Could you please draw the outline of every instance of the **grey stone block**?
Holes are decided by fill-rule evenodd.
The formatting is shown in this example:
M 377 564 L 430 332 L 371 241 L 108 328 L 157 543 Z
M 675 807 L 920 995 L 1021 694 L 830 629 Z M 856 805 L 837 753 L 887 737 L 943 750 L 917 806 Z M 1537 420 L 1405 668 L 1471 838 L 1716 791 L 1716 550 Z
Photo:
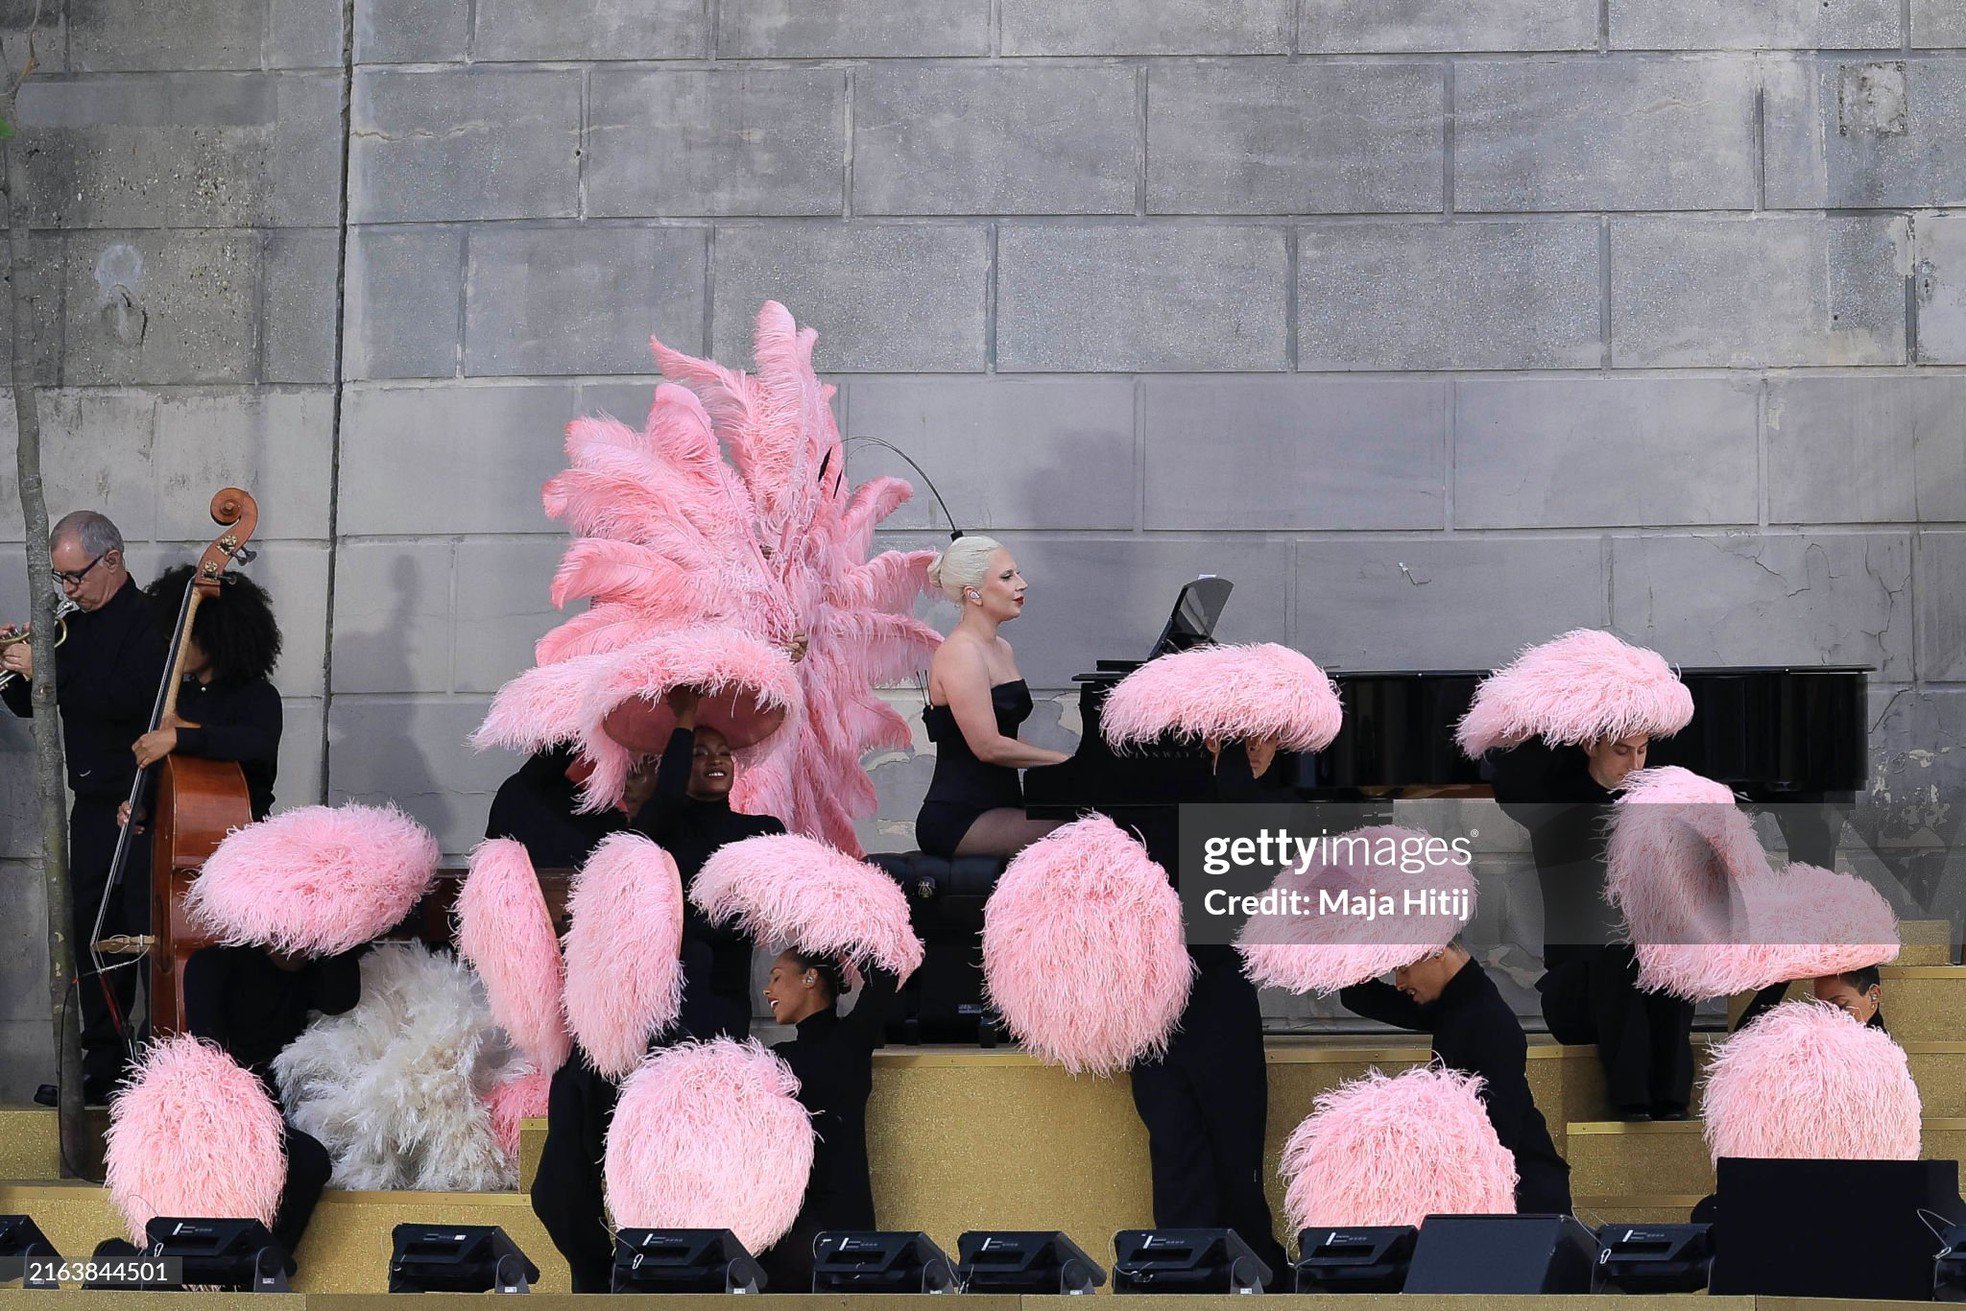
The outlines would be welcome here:
M 258 559 L 239 568 L 271 593 L 283 633 L 284 651 L 272 681 L 287 697 L 320 697 L 325 686 L 324 665 L 328 631 L 329 591 L 328 549 L 325 543 L 271 541 L 262 542 Z M 282 505 L 267 497 L 262 499 L 265 531 L 287 532 L 290 527 L 281 515 Z M 201 545 L 218 530 L 208 518 L 192 539 Z M 187 562 L 192 553 L 182 549 L 171 552 L 167 563 Z M 203 497 L 208 504 L 211 488 L 203 488 Z M 199 500 L 197 493 L 187 493 L 187 501 Z
M 356 0 L 354 19 L 354 58 L 358 64 L 439 62 L 464 59 L 469 48 L 471 0 Z
M 20 118 L 41 148 L 23 160 L 28 207 L 36 225 L 62 228 L 331 225 L 337 221 L 340 178 L 340 79 L 329 74 L 206 74 L 97 75 L 58 81 L 28 80 L 21 91 Z
M 1756 193 L 1756 69 L 1750 59 L 1608 59 L 1582 57 L 1497 62 L 1463 61 L 1455 71 L 1455 208 L 1468 211 L 1724 209 L 1754 207 Z
M 998 245 L 997 354 L 999 367 L 1012 370 L 1083 371 L 1261 370 L 1286 368 L 1287 268 L 1284 234 L 1275 228 L 1230 226 L 1128 226 L 1003 226 Z
M 1904 220 L 1885 217 L 1767 216 L 1744 220 L 1712 218 L 1615 218 L 1611 230 L 1612 362 L 1617 367 L 1838 365 L 1899 363 L 1905 360 L 1905 286 L 1898 253 L 1905 238 Z
M 1145 528 L 1180 530 L 1362 529 L 1441 528 L 1445 515 L 1446 384 L 1439 379 L 1309 378 L 1153 378 L 1143 382 Z
M 845 73 L 837 70 L 736 68 L 712 71 L 661 71 L 597 70 L 592 76 L 587 137 L 587 203 L 590 216 L 840 214 L 843 202 Z
M 264 64 L 269 68 L 339 68 L 343 58 L 343 17 L 339 6 L 321 4 L 314 0 L 269 0 Z
M 692 228 L 606 226 L 550 229 L 500 228 L 471 232 L 467 249 L 465 371 L 472 375 L 635 373 L 651 371 L 650 334 L 683 350 L 700 350 L 703 314 L 706 231 Z
M 461 365 L 464 228 L 407 228 L 362 226 L 349 229 L 345 290 L 343 372 L 348 379 L 454 376 Z
M 1966 532 L 1926 530 L 1917 535 L 1919 583 L 1917 602 L 1920 615 L 1917 676 L 1924 681 L 1959 681 L 1966 678 L 1966 603 L 1956 582 L 1966 570 Z
M 445 539 L 404 541 L 343 541 L 336 547 L 336 584 L 334 597 L 332 686 L 335 693 L 446 693 L 451 689 L 454 543 Z
M 1823 57 L 1770 63 L 1765 76 L 1767 202 L 1770 208 L 1899 207 L 1954 204 L 1966 193 L 1966 159 L 1956 145 L 1966 129 L 1966 71 L 1952 58 L 1869 61 Z
M 564 426 L 581 412 L 571 385 L 472 385 L 452 384 L 359 386 L 348 388 L 343 403 L 339 532 L 346 538 L 370 535 L 541 532 L 554 528 L 541 509 L 540 486 L 564 466 Z
M 1613 49 L 1745 49 L 1886 48 L 1899 46 L 1901 38 L 1898 0 L 1742 0 L 1718 5 L 1697 0 L 1609 0 L 1610 42 Z
M 1952 214 L 1920 214 L 1911 220 L 1913 235 L 1913 293 L 1916 318 L 1916 363 L 1966 363 L 1966 217 Z
M 718 7 L 718 53 L 722 58 L 891 57 L 984 55 L 990 52 L 990 6 L 987 0 L 891 0 L 875 7 L 853 0 L 748 0 Z
M 1590 538 L 1429 537 L 1323 537 L 1302 539 L 1296 543 L 1296 611 L 1294 644 L 1327 670 L 1484 669 L 1500 666 L 1527 644 L 1578 626 L 1603 626 L 1606 612 L 1601 542 Z
M 64 347 L 65 280 L 71 252 L 84 250 L 87 238 L 73 240 L 51 233 L 28 237 L 24 242 L 27 266 L 17 271 L 21 291 L 19 341 L 35 380 L 42 386 L 55 386 L 61 381 Z M 6 362 L 11 380 L 12 353 L 7 342 L 0 341 L 0 361 Z
M 52 1029 L 49 1017 L 44 1014 L 31 1019 L 0 1021 L 0 1071 L 0 1097 L 12 1105 L 27 1105 L 37 1087 L 50 1079 L 54 1068 Z
M 1646 379 L 1594 377 L 1544 380 L 1463 380 L 1455 385 L 1455 524 L 1465 528 L 1508 528 L 1747 523 L 1757 522 L 1757 394 L 1753 379 Z
M 382 69 L 361 69 L 355 79 L 349 186 L 351 222 L 454 221 L 474 218 L 565 217 L 577 214 L 581 72 L 481 68 L 468 71 L 412 72 Z
M 1025 67 L 997 64 L 963 66 L 913 64 L 870 68 L 858 75 L 854 93 L 853 204 L 855 214 L 908 214 L 1134 213 L 1136 192 L 1137 110 L 1136 73 L 1129 68 Z
M 720 225 L 715 238 L 713 350 L 718 359 L 733 365 L 750 360 L 754 319 L 763 301 L 774 298 L 821 332 L 815 358 L 820 370 L 867 371 L 981 371 L 985 360 L 985 288 L 988 264 L 988 236 L 982 227 L 912 224 L 788 224 Z
M 259 380 L 268 383 L 332 383 L 335 373 L 337 303 L 341 256 L 339 232 L 331 229 L 286 229 L 267 233 L 262 274 Z
M 1937 48 L 1951 48 L 1966 47 L 1966 11 L 1952 0 L 1911 0 L 1911 44 L 1916 47 Z
M 1966 409 L 1966 378 L 1856 374 L 1771 379 L 1767 407 L 1769 514 L 1779 524 L 1958 519 L 1966 516 L 1966 433 L 1957 420 Z
M 1295 0 L 1225 0 L 1200 6 L 1173 0 L 1144 0 L 1134 3 L 1045 4 L 1042 0 L 1001 0 L 1002 51 L 1003 55 L 1146 55 L 1189 54 L 1252 55 L 1289 53 L 1293 18 L 1291 7 Z
M 1163 65 L 1149 72 L 1147 170 L 1147 209 L 1154 213 L 1314 213 L 1435 211 L 1442 205 L 1444 82 L 1440 68 L 1431 65 L 1242 63 L 1231 65 Z
M 1017 378 L 995 375 L 985 378 L 937 377 L 857 378 L 847 383 L 845 413 L 850 436 L 881 438 L 906 452 L 931 475 L 961 527 L 977 530 L 1133 528 L 1136 521 L 1134 387 L 1130 381 L 1098 378 Z M 868 444 L 849 449 L 848 469 L 856 482 L 880 475 L 901 477 L 915 486 L 915 497 L 885 522 L 892 529 L 948 527 L 922 477 L 892 453 Z
M 217 392 L 169 390 L 156 395 L 153 435 L 150 439 L 156 489 L 155 536 L 172 541 L 208 538 L 216 531 L 209 516 L 209 498 L 216 489 L 229 485 L 249 489 L 262 504 L 264 532 L 274 538 L 327 539 L 332 491 L 333 397 L 328 389 L 260 389 Z
M 327 798 L 323 779 L 324 703 L 320 698 L 283 697 L 283 725 L 276 782 L 275 813 L 301 806 L 323 804 Z
M 128 540 L 144 541 L 156 535 L 156 507 L 154 463 L 155 401 L 149 392 L 118 389 L 86 389 L 40 393 L 43 493 L 51 524 L 73 509 L 95 509 L 110 516 Z M 24 541 L 16 464 L 0 460 L 0 540 Z M 14 432 L 10 396 L 4 416 Z M 26 602 L 24 586 L 19 599 Z
M 1590 219 L 1531 222 L 1359 223 L 1301 228 L 1298 251 L 1298 365 L 1304 369 L 1595 368 L 1601 361 L 1597 224 Z
M 1561 50 L 1593 49 L 1597 46 L 1599 17 L 1596 0 L 1374 0 L 1370 3 L 1332 3 L 1328 0 L 1303 0 L 1298 45 L 1303 52 L 1355 52 Z
M 119 4 L 109 0 L 71 0 L 67 7 L 70 68 L 78 71 L 147 70 L 256 69 L 261 67 L 267 23 L 268 0 L 181 0 L 168 4 Z
M 465 741 L 483 720 L 488 698 L 337 696 L 329 706 L 329 803 L 395 803 L 432 831 L 446 854 L 460 857 L 482 840 L 490 800 L 499 783 L 524 761 L 509 752 L 474 752 Z
M 459 542 L 456 555 L 455 644 L 453 687 L 457 692 L 490 693 L 534 664 L 533 646 L 539 637 L 571 616 L 554 608 L 548 598 L 551 580 L 569 540 L 562 532 L 548 535 L 502 539 L 466 538 Z
M 1911 543 L 1905 533 L 1814 535 L 1743 534 L 1720 537 L 1614 538 L 1612 553 L 1612 622 L 1618 631 L 1684 665 L 1846 664 L 1873 665 L 1887 681 L 1912 676 Z
M 708 58 L 710 51 L 709 7 L 704 0 L 572 0 L 556 6 L 541 6 L 530 0 L 476 0 L 472 55 L 475 60 L 603 60 Z
M 73 233 L 69 236 L 66 274 L 64 380 L 71 385 L 146 383 L 251 382 L 257 370 L 257 316 L 263 245 L 260 233 L 247 230 L 153 230 L 149 231 Z

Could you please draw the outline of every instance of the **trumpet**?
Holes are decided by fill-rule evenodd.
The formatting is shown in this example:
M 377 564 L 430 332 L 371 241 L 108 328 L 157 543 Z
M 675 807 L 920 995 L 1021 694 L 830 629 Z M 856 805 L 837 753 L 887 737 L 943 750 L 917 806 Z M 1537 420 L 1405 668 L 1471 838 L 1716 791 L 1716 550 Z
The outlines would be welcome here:
M 78 603 L 64 596 L 56 599 L 56 615 L 57 629 L 55 645 L 58 649 L 65 641 L 68 633 L 66 619 L 81 608 Z M 20 631 L 0 636 L 0 650 L 31 640 L 32 628 L 24 626 Z M 20 676 L 13 670 L 0 670 L 0 689 L 8 686 Z

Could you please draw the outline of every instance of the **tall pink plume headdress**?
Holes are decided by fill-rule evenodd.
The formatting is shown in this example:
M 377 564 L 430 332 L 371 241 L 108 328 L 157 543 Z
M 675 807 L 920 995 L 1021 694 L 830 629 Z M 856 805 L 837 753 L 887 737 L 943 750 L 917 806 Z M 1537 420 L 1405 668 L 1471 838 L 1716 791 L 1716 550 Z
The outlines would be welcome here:
M 732 803 L 739 810 L 777 815 L 792 829 L 859 855 L 853 820 L 875 811 L 876 793 L 860 762 L 866 752 L 908 744 L 908 725 L 875 691 L 924 670 L 940 636 L 911 613 L 926 584 L 927 551 L 870 553 L 874 529 L 913 493 L 906 481 L 884 477 L 850 488 L 840 435 L 828 404 L 834 392 L 811 368 L 815 332 L 797 327 L 785 306 L 767 301 L 757 318 L 755 374 L 734 371 L 651 342 L 665 378 L 642 431 L 605 417 L 575 420 L 566 431 L 570 467 L 544 487 L 545 509 L 577 533 L 553 581 L 552 601 L 591 600 L 591 607 L 548 633 L 536 646 L 537 668 L 502 688 L 474 742 L 526 750 L 572 742 L 596 768 L 585 786 L 587 807 L 598 810 L 619 800 L 634 755 L 660 749 L 673 722 L 664 699 L 677 686 L 710 690 L 700 720 L 724 730 L 741 752 Z M 783 649 L 803 636 L 805 657 L 794 665 Z
M 1694 712 L 1690 694 L 1666 661 L 1654 651 L 1627 644 L 1608 632 L 1580 628 L 1530 648 L 1480 683 L 1470 708 L 1457 727 L 1457 741 L 1471 759 L 1497 746 L 1512 747 L 1538 735 L 1551 745 L 1579 745 L 1643 733 L 1654 738 L 1670 736 L 1689 724 Z

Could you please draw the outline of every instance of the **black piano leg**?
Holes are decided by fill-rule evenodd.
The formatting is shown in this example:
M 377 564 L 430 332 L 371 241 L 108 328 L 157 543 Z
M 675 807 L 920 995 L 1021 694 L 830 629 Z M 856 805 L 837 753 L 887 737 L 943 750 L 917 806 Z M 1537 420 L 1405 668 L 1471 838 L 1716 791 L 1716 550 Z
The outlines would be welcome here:
M 1783 834 L 1791 862 L 1799 862 L 1833 870 L 1845 813 L 1840 804 L 1833 804 L 1825 793 L 1797 793 L 1783 796 L 1780 801 L 1771 803 L 1778 827 Z M 1839 795 L 1837 802 L 1848 803 L 1848 795 Z

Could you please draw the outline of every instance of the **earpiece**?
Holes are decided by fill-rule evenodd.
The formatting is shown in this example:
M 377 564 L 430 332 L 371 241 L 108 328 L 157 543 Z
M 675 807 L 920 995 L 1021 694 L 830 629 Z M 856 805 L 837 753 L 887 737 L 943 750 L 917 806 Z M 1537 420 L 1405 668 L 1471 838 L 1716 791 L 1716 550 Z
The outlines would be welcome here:
M 966 597 L 973 603 L 980 603 L 980 594 L 975 588 L 965 588 Z

